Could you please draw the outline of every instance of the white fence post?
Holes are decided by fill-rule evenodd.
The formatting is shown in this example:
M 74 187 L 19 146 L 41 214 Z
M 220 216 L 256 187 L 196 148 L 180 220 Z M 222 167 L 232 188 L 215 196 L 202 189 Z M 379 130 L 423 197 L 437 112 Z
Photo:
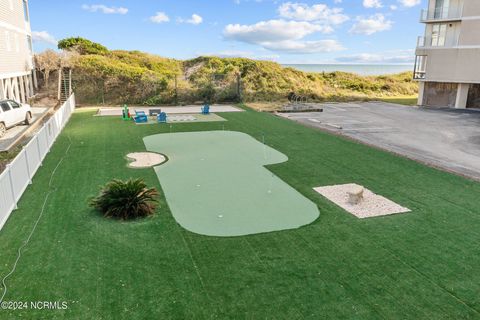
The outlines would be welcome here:
M 22 150 L 25 154 L 25 159 L 27 170 L 28 177 L 29 179 L 29 184 L 32 184 L 32 180 L 31 169 L 29 161 L 29 157 L 27 152 L 26 151 L 25 146 Z
M 38 137 L 38 136 L 37 134 L 34 138 L 36 141 L 38 154 L 40 161 L 40 166 L 44 165 L 43 164 L 43 160 L 40 148 L 40 143 Z M 42 130 L 39 132 L 43 132 Z

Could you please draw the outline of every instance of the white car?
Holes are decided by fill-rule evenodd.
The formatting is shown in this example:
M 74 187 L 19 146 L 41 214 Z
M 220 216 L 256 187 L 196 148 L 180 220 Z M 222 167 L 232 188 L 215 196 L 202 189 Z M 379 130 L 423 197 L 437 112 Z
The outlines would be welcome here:
M 32 118 L 32 114 L 30 105 L 18 103 L 12 100 L 0 100 L 0 138 L 5 134 L 7 129 L 17 125 L 21 123 L 24 123 L 28 125 L 31 124 Z

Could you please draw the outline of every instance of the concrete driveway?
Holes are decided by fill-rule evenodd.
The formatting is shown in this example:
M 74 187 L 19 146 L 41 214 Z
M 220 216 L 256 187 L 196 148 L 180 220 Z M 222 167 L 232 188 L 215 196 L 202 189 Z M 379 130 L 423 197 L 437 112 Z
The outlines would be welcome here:
M 32 124 L 29 126 L 24 124 L 20 124 L 7 130 L 6 134 L 0 139 L 0 151 L 7 151 L 25 135 L 30 127 L 33 127 L 39 119 L 40 119 L 48 112 L 49 108 L 43 107 L 32 107 L 31 112 L 32 110 Z
M 435 109 L 418 108 L 380 102 L 368 102 L 366 103 L 348 103 L 322 104 L 324 112 L 286 114 L 280 114 L 280 116 L 308 125 L 328 130 L 405 156 L 443 169 L 480 180 L 480 112 L 475 110 Z

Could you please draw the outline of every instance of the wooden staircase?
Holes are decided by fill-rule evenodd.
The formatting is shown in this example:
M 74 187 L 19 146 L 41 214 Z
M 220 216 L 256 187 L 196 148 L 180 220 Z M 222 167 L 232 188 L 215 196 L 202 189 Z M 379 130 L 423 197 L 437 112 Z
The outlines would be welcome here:
M 68 68 L 63 68 L 59 70 L 58 75 L 59 79 L 58 80 L 58 100 L 62 103 L 64 103 L 71 96 L 72 92 L 72 69 Z

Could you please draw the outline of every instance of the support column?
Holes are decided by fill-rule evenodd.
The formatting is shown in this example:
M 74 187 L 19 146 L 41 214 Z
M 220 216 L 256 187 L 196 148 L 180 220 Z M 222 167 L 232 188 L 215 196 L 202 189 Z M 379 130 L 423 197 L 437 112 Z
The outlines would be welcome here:
M 30 90 L 30 94 L 32 97 L 35 93 L 34 90 L 34 86 L 36 90 L 37 89 L 36 78 L 35 73 L 36 75 L 36 71 L 34 70 L 32 74 L 28 75 L 29 81 Z M 32 80 L 33 77 L 33 82 Z
M 7 98 L 10 99 L 15 99 L 14 91 L 13 86 L 13 78 L 8 78 L 10 79 L 6 79 L 5 85 L 7 88 Z
M 32 72 L 33 81 L 33 85 L 35 89 L 38 89 L 37 74 L 36 69 L 33 69 Z M 31 91 L 34 92 L 33 88 L 31 88 Z
M 25 91 L 24 80 L 23 76 L 19 76 L 18 79 L 18 84 L 17 84 L 19 88 L 20 95 L 20 99 L 21 103 L 26 103 L 26 98 Z
M 469 93 L 470 84 L 460 83 L 458 86 L 456 99 L 455 108 L 458 109 L 464 109 L 467 107 L 468 91 Z
M 7 98 L 6 93 L 6 91 L 4 85 L 3 79 L 0 79 L 0 99 L 5 99 Z
M 424 97 L 425 83 L 426 82 L 420 81 L 418 83 L 418 96 L 417 105 L 419 106 L 423 106 Z
M 12 95 L 14 96 L 13 100 L 18 101 L 22 100 L 21 99 L 20 94 L 18 77 L 14 77 L 13 79 L 12 77 L 12 85 L 14 94 Z
M 23 76 L 24 85 L 26 94 L 27 101 L 32 95 L 30 89 L 29 77 L 30 76 L 27 75 Z

